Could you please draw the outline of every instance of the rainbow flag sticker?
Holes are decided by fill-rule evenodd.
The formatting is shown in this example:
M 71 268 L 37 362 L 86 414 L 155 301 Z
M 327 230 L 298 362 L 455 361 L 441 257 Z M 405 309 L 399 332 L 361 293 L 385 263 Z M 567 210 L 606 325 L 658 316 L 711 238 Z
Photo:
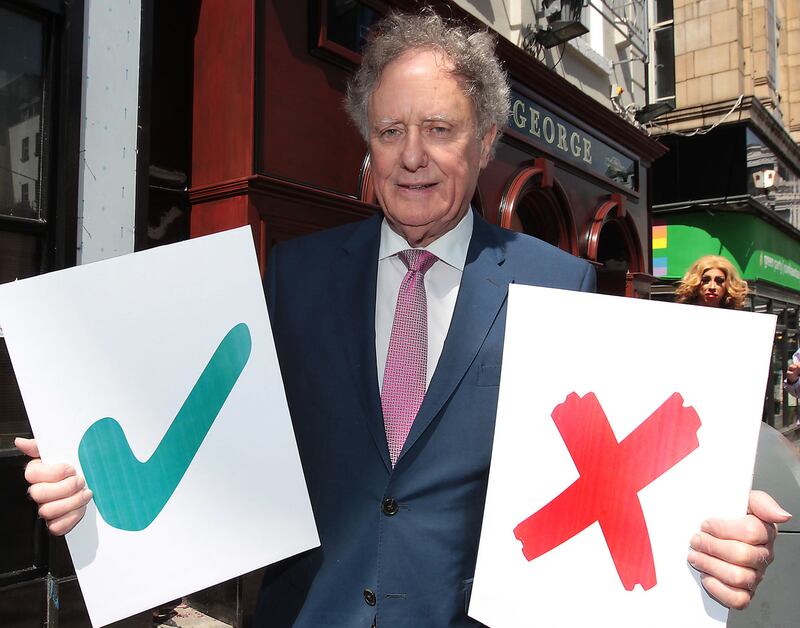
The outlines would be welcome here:
M 657 277 L 668 275 L 668 260 L 666 255 L 667 243 L 667 225 L 653 225 L 652 230 L 653 271 L 653 274 Z

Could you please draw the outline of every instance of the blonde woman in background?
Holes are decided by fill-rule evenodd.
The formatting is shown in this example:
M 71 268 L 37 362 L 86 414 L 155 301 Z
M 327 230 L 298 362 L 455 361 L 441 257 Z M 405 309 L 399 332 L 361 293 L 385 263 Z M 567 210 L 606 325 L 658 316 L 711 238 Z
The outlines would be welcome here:
M 727 309 L 741 309 L 748 291 L 747 282 L 742 279 L 734 266 L 724 257 L 716 255 L 706 255 L 695 261 L 682 278 L 676 290 L 676 302 L 713 307 L 719 307 Z

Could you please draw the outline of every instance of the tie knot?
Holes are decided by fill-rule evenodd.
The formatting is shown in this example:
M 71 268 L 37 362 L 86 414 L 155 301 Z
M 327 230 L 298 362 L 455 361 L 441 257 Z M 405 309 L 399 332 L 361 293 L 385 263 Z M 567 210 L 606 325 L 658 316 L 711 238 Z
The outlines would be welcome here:
M 420 249 L 407 249 L 398 253 L 399 258 L 403 261 L 409 271 L 415 271 L 424 275 L 439 258 L 428 251 Z

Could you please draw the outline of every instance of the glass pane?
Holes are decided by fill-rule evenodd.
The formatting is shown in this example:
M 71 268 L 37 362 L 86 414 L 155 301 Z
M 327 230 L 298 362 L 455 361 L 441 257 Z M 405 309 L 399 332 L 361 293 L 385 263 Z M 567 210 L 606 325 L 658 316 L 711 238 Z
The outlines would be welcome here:
M 516 216 L 517 220 L 512 219 L 512 224 L 517 221 L 518 225 L 511 225 L 526 233 L 558 247 L 567 247 L 570 243 L 561 241 L 561 226 L 558 214 L 559 209 L 553 201 L 551 196 L 552 192 L 535 189 L 529 192 L 522 198 Z
M 654 57 L 655 83 L 656 99 L 674 97 L 675 91 L 674 48 L 673 27 L 669 26 L 655 31 Z
M 13 444 L 15 436 L 30 436 L 30 429 L 25 409 L 13 370 L 4 339 L 0 337 L 0 454 L 14 449 Z
M 41 22 L 0 7 L 0 214 L 5 215 L 40 220 L 45 219 L 45 208 L 41 206 L 41 157 L 43 81 L 43 46 L 44 30 Z
M 3 517 L 0 517 L 0 536 L 3 540 L 3 550 L 0 554 L 0 575 L 8 576 L 15 572 L 33 567 L 37 561 L 37 545 L 39 530 L 36 524 L 37 514 L 34 502 L 27 495 L 28 485 L 24 478 L 24 468 L 28 461 L 27 456 L 0 456 L 0 493 L 3 497 Z M 4 608 L 0 609 L 0 617 L 8 622 L 4 626 L 39 626 L 47 624 L 36 623 L 28 624 L 14 622 L 25 617 L 27 613 L 20 610 L 15 612 L 5 605 L 9 589 L 4 589 L 1 596 Z
M 660 23 L 669 20 L 673 20 L 673 0 L 655 0 L 656 23 Z
M 371 8 L 355 0 L 328 0 L 327 7 L 327 38 L 332 41 L 356 53 L 360 54 L 366 40 L 366 36 L 371 25 L 380 19 L 380 15 Z

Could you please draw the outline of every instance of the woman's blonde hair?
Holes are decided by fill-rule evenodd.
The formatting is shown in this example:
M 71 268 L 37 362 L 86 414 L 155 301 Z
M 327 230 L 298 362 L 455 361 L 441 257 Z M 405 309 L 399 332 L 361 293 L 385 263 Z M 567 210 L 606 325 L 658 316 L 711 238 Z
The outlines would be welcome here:
M 681 303 L 696 303 L 699 298 L 699 291 L 703 274 L 711 269 L 719 269 L 726 275 L 726 292 L 720 303 L 720 307 L 731 309 L 740 309 L 743 305 L 748 292 L 747 282 L 740 277 L 738 272 L 727 258 L 716 255 L 706 255 L 695 261 L 687 271 L 679 283 L 676 292 L 676 300 Z

